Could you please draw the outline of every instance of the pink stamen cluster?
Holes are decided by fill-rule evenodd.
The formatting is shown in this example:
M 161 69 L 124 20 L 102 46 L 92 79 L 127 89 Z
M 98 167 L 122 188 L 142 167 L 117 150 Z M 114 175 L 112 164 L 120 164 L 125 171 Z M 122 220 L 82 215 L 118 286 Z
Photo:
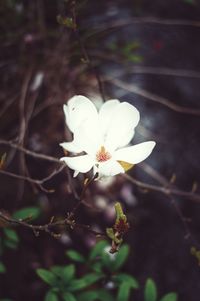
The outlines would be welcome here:
M 101 146 L 100 150 L 97 152 L 96 156 L 96 160 L 99 162 L 104 162 L 110 159 L 111 157 L 110 153 L 106 151 L 104 146 Z

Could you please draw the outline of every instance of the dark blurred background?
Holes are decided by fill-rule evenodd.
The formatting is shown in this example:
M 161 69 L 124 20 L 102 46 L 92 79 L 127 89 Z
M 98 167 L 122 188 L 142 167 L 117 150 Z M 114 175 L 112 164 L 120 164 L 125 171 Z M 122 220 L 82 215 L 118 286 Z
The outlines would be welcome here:
M 0 4 L 1 51 L 0 56 L 1 81 L 0 98 L 0 155 L 7 154 L 2 170 L 34 179 L 43 179 L 58 168 L 58 164 L 30 156 L 2 142 L 9 141 L 36 152 L 59 158 L 64 155 L 59 143 L 71 139 L 70 133 L 65 126 L 62 106 L 74 93 L 89 96 L 98 106 L 102 103 L 102 99 L 117 98 L 123 101 L 128 101 L 137 107 L 141 114 L 141 122 L 137 129 L 133 143 L 154 139 L 158 143 L 151 156 L 143 163 L 133 168 L 129 173 L 133 178 L 145 183 L 191 192 L 186 196 L 179 193 L 169 196 L 159 191 L 144 189 L 120 176 L 114 178 L 107 183 L 94 183 L 88 193 L 87 206 L 79 208 L 77 217 L 80 222 L 89 224 L 102 231 L 114 221 L 113 205 L 116 200 L 122 201 L 132 227 L 124 240 L 131 246 L 131 255 L 124 270 L 135 276 L 143 286 L 146 277 L 151 277 L 156 281 L 160 295 L 170 291 L 177 291 L 180 301 L 199 301 L 200 287 L 200 271 L 197 258 L 191 255 L 191 247 L 199 248 L 200 212 L 199 197 L 194 198 L 192 193 L 199 194 L 200 167 L 199 163 L 200 131 L 200 3 L 196 0 L 151 1 L 139 0 L 92 1 L 36 0 L 2 0 Z M 57 240 L 44 233 L 37 238 L 28 229 L 18 228 L 17 232 L 21 242 L 16 249 L 8 248 L 2 252 L 1 258 L 8 271 L 0 276 L 0 298 L 7 297 L 15 301 L 27 300 L 31 301 L 43 300 L 45 288 L 34 272 L 36 268 L 66 263 L 65 250 L 70 246 L 86 254 L 95 241 L 95 237 L 80 231 L 63 231 L 61 238 Z M 65 169 L 41 185 L 47 190 L 55 189 L 54 193 L 49 193 L 33 182 L 20 180 L 5 174 L 0 174 L 0 208 L 10 214 L 23 207 L 35 206 L 41 209 L 41 214 L 38 223 L 47 223 L 52 215 L 62 218 L 72 209 L 76 202 L 70 187 L 70 172 Z M 83 175 L 74 180 L 75 189 L 80 193 Z M 134 300 L 142 300 L 142 291 L 134 293 Z

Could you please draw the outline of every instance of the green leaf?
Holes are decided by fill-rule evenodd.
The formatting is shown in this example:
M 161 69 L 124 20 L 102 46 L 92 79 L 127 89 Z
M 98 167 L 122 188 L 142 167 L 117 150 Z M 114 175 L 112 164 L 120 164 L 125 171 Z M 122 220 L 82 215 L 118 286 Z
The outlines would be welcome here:
M 133 288 L 133 289 L 137 289 L 139 288 L 139 284 L 137 280 L 133 277 L 130 275 L 123 273 L 119 273 L 121 274 L 116 275 L 115 274 L 112 278 L 114 282 L 120 284 L 118 283 L 126 282 L 130 285 L 129 286 Z
M 86 291 L 88 292 L 84 292 L 78 295 L 78 301 L 93 301 L 97 299 L 98 295 L 97 291 Z
M 101 301 L 99 300 L 104 301 L 113 301 L 113 299 L 112 295 L 108 292 L 106 290 L 102 289 L 102 290 L 89 291 L 85 292 L 79 294 L 77 298 L 78 300 L 79 301 L 94 301 L 96 300 Z
M 97 262 L 93 264 L 89 267 L 93 270 L 93 271 L 97 273 L 101 273 L 102 271 L 102 263 L 101 262 Z
M 96 282 L 104 276 L 102 274 L 98 274 L 92 273 L 86 275 L 80 279 L 73 280 L 71 281 L 69 287 L 68 285 L 68 290 L 72 292 L 85 288 L 91 285 Z
M 62 273 L 62 277 L 65 282 L 66 283 L 74 277 L 75 273 L 75 267 L 72 263 L 71 265 L 65 266 L 63 269 Z
M 37 269 L 36 272 L 37 274 L 43 281 L 52 286 L 56 285 L 57 281 L 57 277 L 50 271 L 43 269 Z
M 14 243 L 18 244 L 17 243 L 19 242 L 19 238 L 16 232 L 16 231 L 13 230 L 9 228 L 6 228 L 3 230 L 6 237 L 8 239 Z
M 8 248 L 13 249 L 17 249 L 18 244 L 15 242 L 9 240 L 5 240 L 4 243 L 4 245 Z
M 55 265 L 57 266 L 52 266 L 50 269 L 52 273 L 59 277 L 61 277 L 63 271 L 63 267 L 61 266 L 59 266 Z
M 0 263 L 0 273 L 5 273 L 6 272 L 6 268 L 4 264 L 1 262 Z
M 62 294 L 62 297 L 64 301 L 77 301 L 77 300 L 74 295 L 68 292 L 66 292 Z
M 14 212 L 12 216 L 15 219 L 25 219 L 27 218 L 36 219 L 40 216 L 41 212 L 41 209 L 38 207 L 28 207 L 24 208 Z
M 67 256 L 74 261 L 83 263 L 85 262 L 85 258 L 78 252 L 74 250 L 68 250 L 66 253 Z
M 102 255 L 103 251 L 108 244 L 107 241 L 103 240 L 101 241 L 99 241 L 93 248 L 90 253 L 89 259 L 92 260 L 94 260 L 97 256 Z
M 123 245 L 122 245 L 118 252 L 116 254 L 113 266 L 113 270 L 115 271 L 121 268 L 124 264 L 128 257 L 129 253 L 129 246 L 125 244 Z
M 177 301 L 178 296 L 177 295 L 176 293 L 172 292 L 170 293 L 169 293 L 163 296 L 160 301 Z
M 155 282 L 152 280 L 154 279 L 148 278 L 145 284 L 144 293 L 144 300 L 147 301 L 156 301 L 157 299 L 157 290 Z
M 128 61 L 135 63 L 141 63 L 143 61 L 143 57 L 140 55 L 132 54 L 128 56 L 127 57 Z
M 118 293 L 117 296 L 117 301 L 128 301 L 129 299 L 131 287 L 130 287 L 129 283 L 125 282 L 122 282 L 120 286 L 119 287 Z
M 54 292 L 50 291 L 48 291 L 45 297 L 45 300 L 43 301 L 58 301 L 59 300 L 57 296 Z
M 103 266 L 107 268 L 109 270 L 107 271 L 114 272 L 114 267 L 115 263 L 116 253 L 114 254 L 109 253 L 108 251 L 104 251 L 102 255 L 102 262 Z

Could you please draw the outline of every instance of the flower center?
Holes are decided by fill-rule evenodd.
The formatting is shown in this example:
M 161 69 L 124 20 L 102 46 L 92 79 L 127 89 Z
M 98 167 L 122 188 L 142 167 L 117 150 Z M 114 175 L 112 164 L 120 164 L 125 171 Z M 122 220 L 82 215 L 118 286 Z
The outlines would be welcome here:
M 109 160 L 111 157 L 110 153 L 106 151 L 104 146 L 101 146 L 100 150 L 97 152 L 96 156 L 96 160 L 99 162 L 103 162 Z

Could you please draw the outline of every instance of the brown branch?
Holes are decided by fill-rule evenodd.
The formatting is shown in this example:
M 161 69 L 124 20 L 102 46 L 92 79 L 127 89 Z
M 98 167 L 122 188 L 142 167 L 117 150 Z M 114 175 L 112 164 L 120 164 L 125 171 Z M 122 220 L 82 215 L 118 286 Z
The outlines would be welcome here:
M 99 32 L 94 32 L 96 33 L 89 35 L 91 36 L 98 33 L 102 33 L 102 31 L 107 31 L 110 29 L 117 29 L 122 27 L 131 25 L 136 24 L 152 24 L 170 26 L 184 26 L 195 27 L 199 28 L 200 26 L 200 21 L 196 21 L 181 19 L 167 19 L 152 17 L 132 17 L 132 18 L 124 20 L 118 20 L 115 22 L 104 22 L 104 24 L 103 25 L 99 24 L 101 25 L 98 24 L 97 31 Z
M 127 174 L 123 174 L 122 176 L 126 179 L 139 187 L 144 189 L 147 190 L 160 192 L 168 196 L 170 195 L 174 195 L 183 197 L 198 202 L 200 202 L 200 195 L 196 194 L 192 192 L 186 192 L 175 188 L 162 186 L 154 185 L 143 182 L 136 179 Z
M 117 79 L 112 79 L 111 82 L 112 84 L 125 90 L 141 96 L 147 99 L 161 104 L 176 112 L 184 114 L 188 114 L 198 116 L 200 116 L 200 110 L 191 108 L 182 107 L 163 97 L 157 95 L 142 88 L 141 88 L 134 84 L 128 84 Z
M 8 141 L 0 139 L 0 144 L 2 145 L 6 145 L 11 146 L 11 147 L 23 152 L 26 154 L 38 159 L 46 160 L 51 162 L 60 163 L 58 164 L 63 164 L 63 162 L 62 162 L 57 158 L 43 154 L 34 152 L 34 151 L 29 150 L 23 147 L 18 145 L 18 144 L 11 142 L 13 141 Z
M 43 187 L 43 184 L 54 177 L 56 175 L 62 171 L 66 166 L 64 164 L 60 166 L 59 169 L 55 170 L 49 175 L 46 177 L 42 179 L 33 179 L 30 177 L 13 173 L 8 171 L 2 170 L 0 168 L 0 174 L 3 174 L 7 176 L 13 177 L 13 178 L 29 182 L 30 183 L 38 185 L 41 190 L 48 193 L 53 192 L 55 191 L 53 190 L 49 190 Z
M 200 72 L 195 70 L 183 69 L 178 69 L 163 67 L 140 66 L 134 65 L 134 67 L 128 66 L 125 71 L 123 70 L 116 70 L 112 77 L 108 76 L 104 76 L 104 78 L 111 80 L 128 74 L 143 74 L 158 75 L 171 76 L 178 77 L 191 78 L 195 78 L 200 79 Z M 112 61 L 116 63 L 120 64 L 120 61 L 117 55 L 109 54 L 110 53 L 105 53 L 98 51 L 94 50 L 89 52 L 92 57 L 107 61 Z
M 77 40 L 82 54 L 83 56 L 83 61 L 93 72 L 96 78 L 97 83 L 99 88 L 99 91 L 103 101 L 106 101 L 102 82 L 98 72 L 95 65 L 92 62 L 88 52 L 84 43 L 80 35 L 79 30 L 77 26 L 76 6 L 76 0 L 74 1 L 72 1 L 72 5 L 71 9 L 72 13 L 74 27 L 73 30 L 75 34 Z
M 125 174 L 121 175 L 139 187 L 153 191 L 161 192 L 162 193 L 166 195 L 170 194 L 179 196 L 190 199 L 194 201 L 200 202 L 200 195 L 192 192 L 189 192 L 183 191 L 177 188 L 169 187 L 170 186 L 165 184 L 169 182 L 167 182 L 159 183 L 163 185 L 162 186 L 154 185 L 149 184 L 135 179 L 131 177 L 131 176 L 127 174 Z M 0 140 L 0 144 L 8 145 L 26 153 L 26 154 L 36 158 L 46 160 L 51 162 L 55 162 L 60 164 L 64 167 L 66 166 L 63 162 L 56 158 L 51 156 L 49 156 L 31 151 L 19 146 L 18 145 L 11 142 L 10 141 Z M 9 175 L 7 171 L 0 170 L 0 173 L 3 173 Z M 43 180 L 39 180 L 27 179 L 27 181 L 41 181 Z M 21 176 L 13 174 L 10 176 L 17 177 L 21 177 Z
M 107 237 L 104 233 L 96 231 L 90 228 L 90 226 L 88 225 L 77 224 L 70 216 L 68 213 L 68 217 L 62 220 L 57 221 L 53 223 L 53 218 L 51 219 L 49 223 L 42 225 L 36 225 L 26 222 L 28 221 L 23 220 L 19 220 L 9 217 L 2 212 L 0 210 L 0 218 L 4 223 L 5 221 L 6 226 L 21 226 L 32 230 L 35 235 L 38 236 L 41 232 L 45 232 L 49 234 L 55 238 L 59 238 L 61 235 L 55 232 L 56 229 L 62 226 L 65 227 L 67 226 L 73 230 L 74 229 L 79 228 L 87 231 L 94 235 L 103 237 Z

